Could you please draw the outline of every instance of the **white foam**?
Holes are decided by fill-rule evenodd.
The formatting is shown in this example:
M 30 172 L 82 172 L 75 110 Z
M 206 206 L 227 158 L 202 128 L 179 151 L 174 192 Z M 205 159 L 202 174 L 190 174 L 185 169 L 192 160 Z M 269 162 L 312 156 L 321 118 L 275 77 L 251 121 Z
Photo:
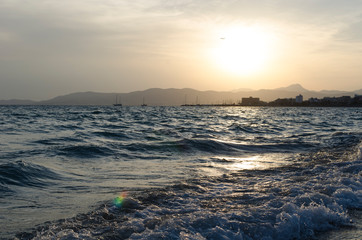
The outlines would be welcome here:
M 109 205 L 78 219 L 67 220 L 60 224 L 54 224 L 49 228 L 37 233 L 39 238 L 49 238 L 70 239 L 74 238 L 95 239 L 102 237 L 116 238 L 118 236 L 127 237 L 131 239 L 194 239 L 198 240 L 209 239 L 308 239 L 315 238 L 318 233 L 353 224 L 348 214 L 349 209 L 362 209 L 362 178 L 360 169 L 361 161 L 360 157 L 353 157 L 343 160 L 301 165 L 264 170 L 254 170 L 230 172 L 221 176 L 205 177 L 183 182 L 168 188 L 148 191 L 128 196 L 123 209 Z

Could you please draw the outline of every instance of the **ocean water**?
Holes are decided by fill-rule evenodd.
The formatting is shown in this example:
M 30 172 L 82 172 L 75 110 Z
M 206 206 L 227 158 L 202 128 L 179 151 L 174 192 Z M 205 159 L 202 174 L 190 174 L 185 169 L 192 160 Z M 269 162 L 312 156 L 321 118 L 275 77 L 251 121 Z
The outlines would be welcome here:
M 0 238 L 9 239 L 283 239 L 362 239 L 362 210 L 362 108 L 327 108 L 189 107 L 89 107 L 67 106 L 0 106 Z

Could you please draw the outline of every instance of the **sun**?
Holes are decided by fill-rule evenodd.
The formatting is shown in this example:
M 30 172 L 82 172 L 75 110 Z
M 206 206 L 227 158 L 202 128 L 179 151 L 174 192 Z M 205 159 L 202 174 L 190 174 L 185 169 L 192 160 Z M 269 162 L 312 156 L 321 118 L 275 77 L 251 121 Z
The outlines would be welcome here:
M 221 32 L 218 43 L 216 45 L 212 50 L 212 58 L 217 65 L 225 71 L 235 75 L 241 75 L 245 76 L 255 74 L 263 71 L 271 57 L 273 48 L 272 46 L 273 40 L 273 35 L 261 28 L 255 27 L 247 27 L 244 26 L 240 27 L 232 27 Z

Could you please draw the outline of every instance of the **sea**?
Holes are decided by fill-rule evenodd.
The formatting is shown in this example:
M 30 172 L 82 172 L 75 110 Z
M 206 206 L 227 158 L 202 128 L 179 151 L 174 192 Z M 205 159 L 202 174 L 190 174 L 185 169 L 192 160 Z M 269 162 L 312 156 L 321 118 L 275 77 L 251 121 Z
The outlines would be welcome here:
M 58 106 L 0 106 L 0 239 L 209 239 L 362 239 L 362 108 L 214 107 L 199 106 L 169 107 Z

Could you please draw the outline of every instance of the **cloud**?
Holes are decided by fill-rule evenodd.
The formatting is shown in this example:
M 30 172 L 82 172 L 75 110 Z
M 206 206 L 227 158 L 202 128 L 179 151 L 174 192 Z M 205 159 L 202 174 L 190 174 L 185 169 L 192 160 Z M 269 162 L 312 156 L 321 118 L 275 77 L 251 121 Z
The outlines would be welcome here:
M 11 6 L 0 8 L 0 40 L 9 35 L 13 35 L 13 41 L 1 44 L 8 44 L 9 51 L 20 46 L 24 48 L 38 49 L 40 52 L 45 51 L 54 54 L 62 52 L 66 54 L 92 52 L 99 50 L 104 51 L 108 48 L 124 49 L 125 50 L 147 48 L 160 42 L 164 42 L 173 35 L 179 35 L 182 28 L 173 17 L 166 14 L 156 14 L 146 11 L 153 6 L 144 3 L 147 1 L 134 1 L 121 4 L 117 1 L 94 1 L 89 4 L 85 1 L 78 1 L 72 2 L 66 1 L 61 3 L 51 2 L 45 6 L 41 4 L 29 4 L 25 10 L 25 6 L 13 4 Z
M 36 50 L 40 54 L 84 54 L 96 53 L 95 55 L 115 49 L 125 51 L 161 52 L 166 49 L 158 47 L 168 45 L 184 36 L 195 34 L 203 28 L 209 28 L 239 23 L 277 22 L 284 24 L 304 25 L 301 29 L 306 29 L 305 25 L 318 25 L 324 28 L 335 19 L 340 19 L 346 12 L 353 13 L 357 9 L 354 5 L 356 1 L 347 2 L 343 1 L 280 1 L 262 0 L 257 2 L 243 1 L 198 0 L 168 1 L 163 0 L 151 1 L 140 0 L 134 1 L 117 1 L 113 0 L 93 1 L 70 0 L 60 1 L 4 1 L 0 9 L 0 44 L 7 44 L 8 54 L 26 54 L 26 48 L 31 52 Z
M 335 39 L 339 41 L 351 42 L 356 43 L 362 43 L 362 15 L 359 22 L 355 22 L 342 28 L 339 32 L 335 34 Z
M 0 5 L 0 78 L 10 84 L 21 86 L 26 81 L 38 84 L 43 81 L 56 85 L 61 89 L 71 81 L 64 81 L 64 85 L 56 81 L 64 79 L 75 79 L 81 83 L 79 88 L 88 82 L 87 86 L 98 86 L 94 79 L 104 77 L 115 81 L 122 77 L 126 79 L 132 79 L 142 87 L 152 72 L 155 85 L 165 82 L 164 63 L 174 64 L 174 69 L 184 70 L 193 64 L 195 69 L 206 69 L 206 66 L 197 66 L 197 55 L 209 42 L 215 30 L 232 25 L 270 25 L 281 38 L 285 38 L 285 45 L 291 44 L 290 50 L 296 46 L 302 51 L 330 46 L 336 41 L 343 41 L 347 44 L 360 41 L 362 34 L 361 25 L 362 2 L 357 0 L 344 1 L 340 0 L 294 0 L 262 0 L 258 1 L 238 0 L 223 1 L 219 0 L 136 0 L 130 1 L 108 0 L 65 0 L 61 1 L 49 0 L 1 0 Z M 135 82 L 129 90 L 137 90 Z M 185 78 L 195 76 L 184 74 Z M 113 84 L 109 79 L 109 87 Z

